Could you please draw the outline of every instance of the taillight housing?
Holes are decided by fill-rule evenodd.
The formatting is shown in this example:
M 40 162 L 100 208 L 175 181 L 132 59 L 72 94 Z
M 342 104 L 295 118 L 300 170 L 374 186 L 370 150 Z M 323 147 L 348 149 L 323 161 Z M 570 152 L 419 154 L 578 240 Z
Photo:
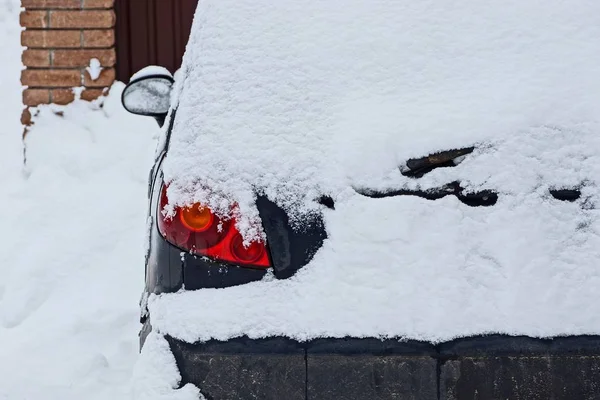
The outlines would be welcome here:
M 270 268 L 267 246 L 263 241 L 252 241 L 248 246 L 244 246 L 243 238 L 236 226 L 235 218 L 223 219 L 214 214 L 209 208 L 198 203 L 184 207 L 176 207 L 173 212 L 166 216 L 163 211 L 168 202 L 166 186 L 162 186 L 157 218 L 159 231 L 166 240 L 180 248 L 195 254 L 232 264 L 249 267 L 262 268 Z

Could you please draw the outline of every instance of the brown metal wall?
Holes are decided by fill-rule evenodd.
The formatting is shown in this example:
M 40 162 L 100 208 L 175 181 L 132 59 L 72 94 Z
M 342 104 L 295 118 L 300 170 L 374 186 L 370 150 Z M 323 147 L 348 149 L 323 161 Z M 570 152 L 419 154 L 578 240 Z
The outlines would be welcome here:
M 158 65 L 163 66 L 173 72 L 180 67 L 182 58 L 189 36 L 194 13 L 198 0 L 115 0 L 115 10 L 117 18 L 116 29 L 116 40 L 117 60 L 116 71 L 118 80 L 127 82 L 131 76 L 140 69 L 148 65 Z

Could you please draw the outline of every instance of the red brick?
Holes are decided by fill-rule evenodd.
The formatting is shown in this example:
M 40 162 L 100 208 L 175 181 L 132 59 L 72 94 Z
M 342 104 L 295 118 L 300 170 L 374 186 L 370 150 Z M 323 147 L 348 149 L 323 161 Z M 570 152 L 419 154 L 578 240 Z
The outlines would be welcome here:
M 81 94 L 81 99 L 87 101 L 92 101 L 96 99 L 104 94 L 104 89 L 85 89 Z
M 52 70 L 48 69 L 32 70 L 28 69 L 21 72 L 21 81 L 23 85 L 31 87 L 72 87 L 81 85 L 81 70 Z
M 20 13 L 20 22 L 21 26 L 28 28 L 48 28 L 48 11 L 40 10 L 27 10 Z
M 46 50 L 26 49 L 22 54 L 22 62 L 24 66 L 31 67 L 50 67 L 50 51 Z
M 80 8 L 81 4 L 81 0 L 21 0 L 21 4 L 23 8 L 30 9 L 75 9 Z
M 26 30 L 21 33 L 21 45 L 32 48 L 66 48 L 81 47 L 81 32 L 77 30 L 53 31 L 45 30 Z
M 84 86 L 89 87 L 107 87 L 111 85 L 114 81 L 116 76 L 114 68 L 108 68 L 102 70 L 97 80 L 93 81 L 90 77 L 87 71 L 84 72 Z
M 91 11 L 51 11 L 49 26 L 52 28 L 110 28 L 114 26 L 115 22 L 115 13 L 111 10 L 93 10 Z
M 25 126 L 27 126 L 31 125 L 31 120 L 32 116 L 30 111 L 29 108 L 25 108 L 22 112 L 21 119 L 21 124 Z
M 51 89 L 51 102 L 55 104 L 63 105 L 71 103 L 75 100 L 75 94 L 72 89 Z M 86 88 L 81 93 L 80 99 L 87 101 L 92 101 L 96 99 L 104 94 L 104 89 Z
M 75 96 L 72 89 L 51 89 L 51 102 L 55 104 L 64 105 L 70 103 L 74 100 Z
M 53 53 L 53 65 L 59 67 L 89 67 L 90 59 L 97 58 L 103 67 L 111 67 L 115 65 L 116 59 L 115 49 L 77 49 L 75 50 L 55 50 Z
M 90 48 L 105 48 L 112 47 L 115 42 L 114 30 L 84 30 L 83 33 L 83 47 Z
M 50 91 L 47 89 L 27 89 L 22 92 L 23 103 L 28 106 L 36 106 L 42 104 L 50 104 Z
M 90 8 L 98 8 L 98 9 L 102 8 L 106 9 L 113 8 L 114 4 L 114 0 L 84 0 L 83 4 L 83 8 L 89 9 Z

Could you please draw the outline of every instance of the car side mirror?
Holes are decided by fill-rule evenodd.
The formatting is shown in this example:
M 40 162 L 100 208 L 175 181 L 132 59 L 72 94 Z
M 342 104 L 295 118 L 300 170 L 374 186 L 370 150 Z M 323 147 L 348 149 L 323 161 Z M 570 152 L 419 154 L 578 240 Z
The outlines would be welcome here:
M 129 112 L 134 114 L 154 117 L 161 127 L 162 126 L 170 107 L 171 92 L 175 81 L 169 71 L 163 68 L 154 66 L 150 66 L 141 70 L 132 77 L 129 83 L 123 91 L 121 100 L 124 108 Z

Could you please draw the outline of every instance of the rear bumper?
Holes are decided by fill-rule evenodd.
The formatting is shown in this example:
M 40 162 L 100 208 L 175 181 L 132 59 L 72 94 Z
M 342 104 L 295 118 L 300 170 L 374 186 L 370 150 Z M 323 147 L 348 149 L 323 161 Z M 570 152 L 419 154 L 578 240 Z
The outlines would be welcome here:
M 216 400 L 233 399 L 362 399 L 443 400 L 520 398 L 527 399 L 600 399 L 600 336 L 580 336 L 548 340 L 494 335 L 490 336 L 461 339 L 436 346 L 423 342 L 368 339 L 323 339 L 307 342 L 298 342 L 283 338 L 255 339 L 239 338 L 224 342 L 215 341 L 199 344 L 188 344 L 172 338 L 168 339 L 182 376 L 182 385 L 193 382 L 207 398 Z

